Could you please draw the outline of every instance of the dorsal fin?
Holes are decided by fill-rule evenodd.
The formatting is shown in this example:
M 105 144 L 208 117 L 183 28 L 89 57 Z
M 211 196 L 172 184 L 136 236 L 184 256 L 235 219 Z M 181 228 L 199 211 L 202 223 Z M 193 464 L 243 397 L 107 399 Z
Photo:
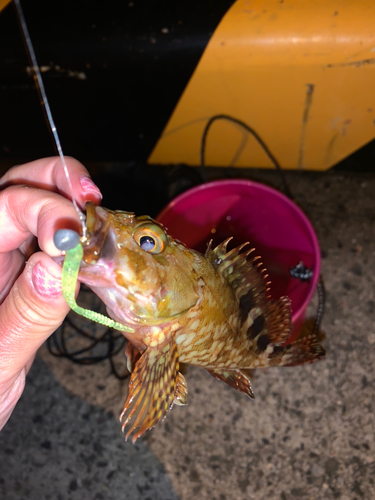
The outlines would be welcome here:
M 259 257 L 247 258 L 255 249 L 240 252 L 250 243 L 247 242 L 227 252 L 227 247 L 232 238 L 229 238 L 212 250 L 210 242 L 206 252 L 206 256 L 217 270 L 225 279 L 232 288 L 238 300 L 241 324 L 246 337 L 250 343 L 256 343 L 258 352 L 264 351 L 269 343 L 279 345 L 283 343 L 291 336 L 292 328 L 290 300 L 286 297 L 282 297 L 276 301 L 270 300 L 268 274 Z
M 258 256 L 248 260 L 248 256 L 254 251 L 254 248 L 241 253 L 242 248 L 250 244 L 247 242 L 227 252 L 227 247 L 232 238 L 229 238 L 213 249 L 211 247 L 211 241 L 206 252 L 206 256 L 212 264 L 225 279 L 232 288 L 236 295 L 244 316 L 243 321 L 248 315 L 249 311 L 256 306 L 261 308 L 265 306 L 267 302 L 270 283 L 266 281 L 268 274 Z

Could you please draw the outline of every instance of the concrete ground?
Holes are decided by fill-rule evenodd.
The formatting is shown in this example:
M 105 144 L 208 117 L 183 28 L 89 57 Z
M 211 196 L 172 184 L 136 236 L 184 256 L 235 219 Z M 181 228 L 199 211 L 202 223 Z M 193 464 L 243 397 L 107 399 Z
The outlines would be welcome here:
M 323 256 L 322 269 L 327 291 L 326 313 L 324 320 L 326 359 L 310 366 L 255 371 L 252 385 L 256 396 L 254 402 L 212 378 L 202 369 L 188 367 L 186 377 L 189 389 L 188 407 L 174 407 L 163 422 L 149 432 L 134 445 L 124 441 L 118 420 L 119 411 L 125 399 L 127 381 L 120 382 L 112 376 L 107 363 L 86 367 L 52 356 L 43 347 L 29 375 L 26 390 L 11 419 L 0 435 L 0 498 L 6 500 L 52 499 L 63 500 L 192 500 L 305 500 L 371 500 L 375 498 L 375 406 L 374 399 L 375 333 L 375 174 L 330 173 L 288 174 L 290 186 L 298 202 L 312 220 L 319 237 Z M 249 172 L 271 184 L 278 185 L 278 177 L 272 172 Z

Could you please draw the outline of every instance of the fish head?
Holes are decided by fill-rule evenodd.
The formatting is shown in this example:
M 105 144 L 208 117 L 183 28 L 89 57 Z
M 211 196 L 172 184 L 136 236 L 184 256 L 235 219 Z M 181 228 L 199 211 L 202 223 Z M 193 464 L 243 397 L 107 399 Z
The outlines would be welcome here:
M 131 212 L 113 211 L 88 203 L 86 207 L 87 211 L 87 242 L 84 246 L 84 255 L 78 279 L 89 287 L 100 297 L 107 307 L 108 314 L 117 321 L 133 327 L 139 325 L 167 325 L 174 321 L 195 305 L 198 299 L 196 274 L 194 268 L 201 255 L 187 248 L 181 243 L 170 237 L 162 225 L 147 216 L 137 216 Z

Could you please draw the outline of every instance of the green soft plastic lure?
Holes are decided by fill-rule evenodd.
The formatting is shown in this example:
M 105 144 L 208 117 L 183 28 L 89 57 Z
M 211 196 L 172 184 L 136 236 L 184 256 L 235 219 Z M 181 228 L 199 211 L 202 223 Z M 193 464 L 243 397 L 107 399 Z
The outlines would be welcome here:
M 75 297 L 75 293 L 79 270 L 83 255 L 83 248 L 81 243 L 79 234 L 72 230 L 66 229 L 57 230 L 54 236 L 54 245 L 60 250 L 65 251 L 65 257 L 62 270 L 62 290 L 64 297 L 71 309 L 80 315 L 95 322 L 120 331 L 125 331 L 129 333 L 134 333 L 133 329 L 115 321 L 99 313 L 83 308 L 77 304 Z

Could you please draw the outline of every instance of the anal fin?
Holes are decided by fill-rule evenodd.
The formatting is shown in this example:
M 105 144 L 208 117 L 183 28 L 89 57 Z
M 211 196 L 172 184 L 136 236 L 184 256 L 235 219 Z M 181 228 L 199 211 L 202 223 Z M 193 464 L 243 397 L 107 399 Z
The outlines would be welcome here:
M 215 369 L 211 370 L 207 370 L 213 377 L 224 382 L 233 388 L 240 392 L 244 393 L 252 399 L 254 399 L 254 393 L 253 393 L 249 379 L 239 370 L 230 370 Z
M 187 385 L 186 381 L 183 375 L 179 372 L 178 375 L 177 383 L 177 387 L 173 403 L 180 406 L 185 406 L 187 403 L 187 393 L 188 395 Z
M 147 430 L 151 428 L 164 417 L 177 398 L 182 402 L 186 402 L 186 382 L 180 378 L 178 370 L 179 364 L 177 346 L 173 338 L 154 348 L 147 348 L 136 364 L 131 376 L 129 386 L 129 393 L 120 417 L 123 422 L 122 428 L 123 433 L 128 423 L 133 419 L 133 423 L 126 434 L 126 440 L 134 432 L 132 439 L 133 443 Z M 185 390 L 182 383 L 185 382 Z

